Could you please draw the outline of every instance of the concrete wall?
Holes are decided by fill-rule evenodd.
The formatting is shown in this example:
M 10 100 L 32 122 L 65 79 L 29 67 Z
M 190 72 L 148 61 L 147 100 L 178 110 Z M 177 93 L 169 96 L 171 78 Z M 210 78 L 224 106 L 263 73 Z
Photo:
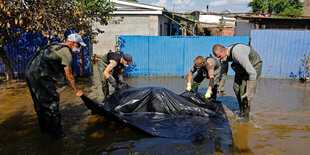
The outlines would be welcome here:
M 255 29 L 255 27 L 254 23 L 247 23 L 237 22 L 236 25 L 235 32 L 235 36 L 250 36 L 251 34 L 251 30 L 254 29 Z
M 169 29 L 170 23 L 168 18 L 162 15 L 160 16 L 159 17 L 159 36 L 168 36 L 170 35 L 169 31 L 170 33 Z
M 108 25 L 103 26 L 98 23 L 96 23 L 92 26 L 95 28 L 97 27 L 105 31 L 103 34 L 99 34 L 96 38 L 96 39 L 99 43 L 93 45 L 93 54 L 100 55 L 102 55 L 106 53 L 110 50 L 115 51 L 116 35 L 132 35 L 155 36 L 159 36 L 161 31 L 160 30 L 160 25 L 162 25 L 162 35 L 164 35 L 168 33 L 165 24 L 168 20 L 167 18 L 161 15 L 117 15 L 113 17 L 112 21 L 110 21 Z M 124 20 L 117 24 L 112 22 L 114 18 L 115 19 L 119 19 L 120 17 L 124 17 Z
M 305 15 L 310 16 L 310 0 L 304 0 L 303 6 L 304 4 L 303 9 L 303 15 Z

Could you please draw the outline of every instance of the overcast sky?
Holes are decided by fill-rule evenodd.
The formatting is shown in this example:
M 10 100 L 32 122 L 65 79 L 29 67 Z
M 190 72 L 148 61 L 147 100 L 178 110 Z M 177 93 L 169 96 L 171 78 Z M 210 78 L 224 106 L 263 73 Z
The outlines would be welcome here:
M 209 11 L 213 12 L 217 12 L 219 13 L 223 11 L 228 10 L 233 13 L 246 12 L 250 12 L 251 8 L 246 6 L 252 0 L 138 0 L 138 2 L 146 4 L 161 6 L 165 7 L 168 11 L 172 11 L 182 13 L 187 12 L 198 11 L 202 11 L 206 12 L 206 6 L 209 5 Z

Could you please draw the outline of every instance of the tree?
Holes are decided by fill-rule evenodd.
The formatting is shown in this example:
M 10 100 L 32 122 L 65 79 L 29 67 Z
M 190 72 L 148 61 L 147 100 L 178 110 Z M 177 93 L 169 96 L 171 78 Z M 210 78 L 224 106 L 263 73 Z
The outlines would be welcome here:
M 3 48 L 3 45 L 13 43 L 18 40 L 19 35 L 26 32 L 37 32 L 42 33 L 42 35 L 48 38 L 54 38 L 56 35 L 60 40 L 64 40 L 64 33 L 69 29 L 75 30 L 82 35 L 88 35 L 91 41 L 94 40 L 94 36 L 104 31 L 98 30 L 92 31 L 91 24 L 93 22 L 99 22 L 102 24 L 108 24 L 106 19 L 110 19 L 111 12 L 115 11 L 115 4 L 107 0 L 36 0 L 0 0 L 0 57 L 8 75 L 8 80 L 13 79 L 13 72 L 9 61 Z
M 252 7 L 252 12 L 257 13 L 273 13 L 278 14 L 297 15 L 301 15 L 302 13 L 302 11 L 303 3 L 299 1 L 301 0 L 254 0 L 248 3 L 249 8 L 250 7 Z
M 249 8 L 250 7 L 252 7 L 252 12 L 257 13 L 264 13 L 266 10 L 263 9 L 264 5 L 264 0 L 254 0 L 248 3 Z

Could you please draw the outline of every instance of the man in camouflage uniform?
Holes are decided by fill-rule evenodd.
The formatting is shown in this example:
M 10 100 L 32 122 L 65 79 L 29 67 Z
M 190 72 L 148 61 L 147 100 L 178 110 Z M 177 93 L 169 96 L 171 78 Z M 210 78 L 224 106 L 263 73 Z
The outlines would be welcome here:
M 59 95 L 56 90 L 56 82 L 60 81 L 65 74 L 68 81 L 77 96 L 82 96 L 83 92 L 76 87 L 76 83 L 71 70 L 72 56 L 70 50 L 77 53 L 80 51 L 81 46 L 86 46 L 82 39 L 80 35 L 76 34 L 70 34 L 67 39 L 66 43 L 53 43 L 44 47 L 44 48 L 38 50 L 28 65 L 25 72 L 26 79 L 34 104 L 34 108 L 37 114 L 39 125 L 42 132 L 46 132 L 52 137 L 59 138 L 65 136 L 61 130 L 61 119 L 59 111 Z
M 98 63 L 98 68 L 100 76 L 100 80 L 102 85 L 102 89 L 105 99 L 109 94 L 109 87 L 108 83 L 110 83 L 115 89 L 119 89 L 119 84 L 123 86 L 124 88 L 125 84 L 127 88 L 129 86 L 125 83 L 122 74 L 125 68 L 129 65 L 133 65 L 132 56 L 129 54 L 124 54 L 122 57 L 120 54 L 113 52 L 108 52 L 108 53 L 101 57 L 101 58 Z
M 220 73 L 221 69 L 221 66 L 219 62 L 214 58 L 212 56 L 204 58 L 201 56 L 197 56 L 194 60 L 194 65 L 188 75 L 188 81 L 186 90 L 189 91 L 193 90 L 191 91 L 197 92 L 197 90 L 200 84 L 204 79 L 205 78 L 209 79 L 209 83 L 208 88 L 204 97 L 208 99 L 211 98 L 215 100 L 216 100 L 217 94 L 217 88 L 221 77 Z M 193 74 L 198 70 L 197 74 L 194 78 L 193 84 L 191 87 L 192 78 L 193 80 Z
M 227 71 L 228 66 L 228 62 L 233 62 L 231 66 L 235 73 L 234 83 L 233 88 L 235 92 L 236 96 L 238 100 L 240 110 L 240 114 L 244 121 L 248 121 L 250 113 L 250 103 L 254 96 L 258 81 L 260 77 L 263 63 L 259 55 L 251 46 L 242 44 L 236 44 L 229 46 L 226 48 L 223 46 L 218 44 L 213 46 L 213 53 L 216 57 L 222 61 L 222 69 L 226 71 L 226 73 L 223 73 L 224 77 L 226 77 Z M 221 80 L 223 81 L 226 79 L 224 78 Z

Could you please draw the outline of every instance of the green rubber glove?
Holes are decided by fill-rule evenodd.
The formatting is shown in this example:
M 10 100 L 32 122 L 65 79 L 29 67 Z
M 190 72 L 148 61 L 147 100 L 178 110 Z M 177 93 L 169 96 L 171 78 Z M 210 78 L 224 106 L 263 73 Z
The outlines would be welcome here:
M 209 99 L 211 97 L 212 93 L 212 91 L 211 90 L 207 90 L 206 95 L 205 93 L 205 98 Z
M 191 83 L 189 83 L 191 82 L 187 83 L 187 86 L 186 91 L 191 91 Z

